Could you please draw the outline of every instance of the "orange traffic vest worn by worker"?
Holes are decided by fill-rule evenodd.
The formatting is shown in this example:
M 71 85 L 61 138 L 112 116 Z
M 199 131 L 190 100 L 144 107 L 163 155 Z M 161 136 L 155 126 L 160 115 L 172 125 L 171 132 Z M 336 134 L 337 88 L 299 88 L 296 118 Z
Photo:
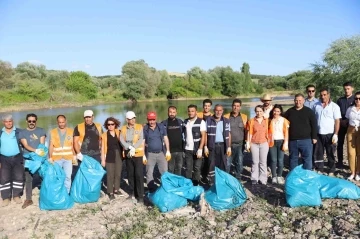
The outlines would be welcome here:
M 140 124 L 135 124 L 134 127 L 133 144 L 134 145 L 139 140 L 140 134 L 141 134 L 143 130 L 143 126 Z M 133 157 L 140 157 L 144 156 L 144 149 L 141 145 L 140 147 L 135 149 L 135 156 Z M 121 133 L 125 141 L 126 141 L 127 130 L 127 126 L 125 124 L 121 129 Z
M 247 115 L 245 114 L 240 113 L 240 115 L 242 119 L 244 127 L 246 127 L 247 121 Z M 223 117 L 229 119 L 230 117 L 230 113 L 226 113 L 228 114 L 224 114 Z
M 287 129 L 288 130 L 290 123 L 287 119 L 283 118 L 284 119 L 283 124 L 283 128 L 282 126 L 283 131 L 284 139 L 286 135 L 286 133 Z M 272 120 L 269 123 L 269 134 L 272 135 L 273 135 L 274 131 L 274 128 Z M 269 142 L 269 147 L 273 147 L 274 145 L 274 139 L 272 136 Z
M 77 125 L 79 134 L 79 141 L 80 147 L 82 143 L 85 136 L 85 122 L 83 123 L 81 123 Z M 97 123 L 94 123 L 99 133 L 99 141 L 101 140 L 101 136 L 102 128 L 101 124 Z
M 54 145 L 53 146 L 53 152 L 51 156 L 52 159 L 55 160 L 65 159 L 68 160 L 73 160 L 73 154 L 74 156 L 73 149 L 73 129 L 67 128 L 66 127 L 65 138 L 63 144 L 63 146 L 61 146 L 60 137 L 58 128 L 56 128 L 50 131 L 51 139 L 50 144 Z
M 103 133 L 101 137 L 102 141 L 102 151 L 106 156 L 107 152 L 107 143 L 108 131 L 107 131 Z M 115 129 L 115 134 L 118 140 L 119 140 L 120 132 L 118 129 Z
M 203 119 L 204 117 L 204 113 L 202 112 L 197 112 L 197 117 Z M 211 112 L 210 115 L 208 117 L 212 116 Z

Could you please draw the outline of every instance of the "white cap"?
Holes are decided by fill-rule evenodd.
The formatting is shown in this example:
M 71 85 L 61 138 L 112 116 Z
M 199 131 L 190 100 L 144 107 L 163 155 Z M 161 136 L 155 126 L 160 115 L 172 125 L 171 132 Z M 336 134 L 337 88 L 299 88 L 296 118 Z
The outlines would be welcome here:
M 92 110 L 85 110 L 84 113 L 84 117 L 90 117 L 88 116 L 92 117 L 94 115 Z
M 134 112 L 132 111 L 128 111 L 126 114 L 126 119 L 131 119 L 136 118 L 136 116 Z

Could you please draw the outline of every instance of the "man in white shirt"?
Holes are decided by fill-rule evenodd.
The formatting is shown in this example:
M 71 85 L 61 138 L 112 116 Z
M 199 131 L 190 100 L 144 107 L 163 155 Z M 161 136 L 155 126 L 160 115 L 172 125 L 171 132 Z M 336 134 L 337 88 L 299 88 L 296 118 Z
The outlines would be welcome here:
M 335 148 L 334 148 L 338 140 L 338 135 L 340 124 L 341 114 L 339 106 L 335 103 L 331 101 L 330 96 L 330 90 L 325 88 L 320 90 L 320 101 L 314 105 L 314 111 L 317 121 L 318 128 L 317 143 L 315 147 L 314 162 L 314 166 L 318 171 L 323 172 L 324 168 L 324 148 L 325 148 L 328 161 L 329 176 L 333 176 L 336 168 L 335 163 L 335 156 L 334 154 Z
M 192 179 L 195 186 L 199 185 L 200 177 L 200 172 L 202 161 L 202 157 L 205 138 L 206 126 L 205 121 L 197 117 L 197 105 L 188 105 L 188 119 L 185 119 L 184 124 L 185 146 L 186 175 L 185 173 L 186 178 Z

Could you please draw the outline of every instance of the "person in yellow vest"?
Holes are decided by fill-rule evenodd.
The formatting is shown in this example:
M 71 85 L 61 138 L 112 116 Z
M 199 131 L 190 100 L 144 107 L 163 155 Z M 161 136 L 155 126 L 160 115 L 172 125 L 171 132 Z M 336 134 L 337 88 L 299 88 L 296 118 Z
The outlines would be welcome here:
M 90 156 L 96 160 L 101 164 L 101 136 L 103 132 L 102 127 L 100 123 L 93 123 L 94 115 L 92 110 L 85 110 L 84 115 L 84 122 L 79 124 L 74 128 L 74 132 L 73 137 L 74 135 L 73 144 L 77 159 L 81 162 L 83 158 L 83 154 Z M 78 165 L 73 168 L 73 176 L 75 176 L 79 167 Z
M 73 160 L 77 160 L 73 146 L 73 129 L 67 127 L 67 123 L 65 115 L 57 115 L 57 121 L 58 127 L 50 131 L 49 148 L 49 161 L 52 163 L 56 163 L 60 165 L 64 170 L 66 176 L 64 184 L 68 192 L 70 192 L 71 185 L 72 165 Z
M 127 125 L 122 126 L 120 136 L 120 142 L 123 147 L 124 151 L 123 155 L 126 161 L 126 166 L 130 191 L 128 199 L 134 199 L 135 196 L 139 203 L 143 203 L 144 192 L 143 163 L 146 164 L 146 158 L 144 155 L 144 149 L 143 126 L 136 123 L 136 114 L 132 111 L 128 111 L 126 114 Z
M 111 116 L 105 120 L 104 126 L 108 131 L 102 134 L 101 163 L 103 167 L 106 167 L 107 174 L 107 192 L 110 200 L 116 199 L 115 198 L 114 194 L 121 196 L 123 196 L 120 190 L 120 186 L 122 167 L 122 148 L 120 142 L 120 130 L 119 132 L 120 121 Z
M 231 131 L 230 130 L 231 140 L 231 149 L 232 155 L 227 158 L 227 166 L 226 170 L 229 174 L 231 171 L 231 165 L 234 165 L 235 176 L 239 181 L 241 178 L 241 174 L 243 170 L 243 147 L 246 134 L 247 115 L 240 113 L 242 102 L 240 99 L 234 99 L 232 103 L 232 109 L 231 113 L 224 114 L 224 117 L 229 119 Z
M 281 116 L 283 112 L 283 109 L 281 105 L 275 104 L 272 111 L 270 113 L 269 134 L 272 134 L 271 140 L 269 143 L 269 152 L 271 160 L 270 165 L 271 163 L 272 184 L 284 184 L 285 182 L 282 176 L 284 164 L 284 152 L 288 150 L 289 126 L 290 124 L 288 120 Z

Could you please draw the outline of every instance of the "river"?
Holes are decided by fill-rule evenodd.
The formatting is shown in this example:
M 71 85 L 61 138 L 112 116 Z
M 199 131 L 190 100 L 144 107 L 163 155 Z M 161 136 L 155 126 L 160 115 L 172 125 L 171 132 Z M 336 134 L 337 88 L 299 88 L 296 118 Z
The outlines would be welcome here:
M 56 117 L 60 114 L 67 116 L 68 126 L 71 127 L 75 127 L 78 123 L 83 122 L 83 112 L 88 109 L 93 110 L 95 119 L 93 121 L 103 124 L 106 118 L 110 116 L 113 116 L 118 119 L 123 123 L 125 122 L 125 113 L 130 110 L 134 111 L 137 117 L 137 123 L 146 123 L 146 115 L 148 111 L 156 111 L 158 117 L 158 121 L 160 121 L 167 118 L 167 110 L 170 105 L 173 105 L 177 107 L 178 117 L 182 119 L 187 118 L 187 106 L 190 104 L 194 104 L 198 106 L 198 111 L 202 111 L 202 100 L 171 100 L 167 101 L 162 101 L 131 103 L 115 103 L 81 107 L 57 108 L 32 110 L 26 111 L 12 112 L 15 127 L 26 128 L 26 115 L 29 113 L 35 113 L 38 117 L 37 126 L 43 128 L 47 131 L 57 126 Z M 245 104 L 251 102 L 251 107 L 244 105 L 242 107 L 241 112 L 251 117 L 254 117 L 254 103 L 258 102 L 261 104 L 259 98 L 248 98 L 242 100 Z M 220 104 L 224 106 L 224 113 L 227 113 L 231 111 L 231 107 L 232 99 L 213 99 L 213 106 Z M 274 100 L 289 100 L 293 97 L 275 97 Z M 288 106 L 283 108 L 288 108 Z

